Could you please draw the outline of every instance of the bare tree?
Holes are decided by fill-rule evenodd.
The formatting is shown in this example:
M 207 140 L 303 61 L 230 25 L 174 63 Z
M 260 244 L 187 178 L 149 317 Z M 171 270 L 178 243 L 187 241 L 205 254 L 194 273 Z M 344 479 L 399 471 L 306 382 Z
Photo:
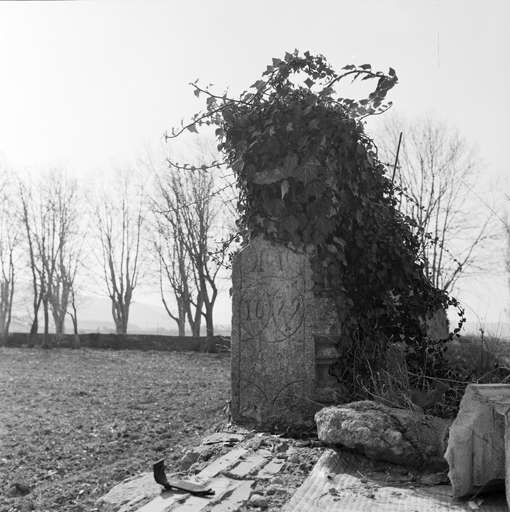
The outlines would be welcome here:
M 70 178 L 62 169 L 52 169 L 40 176 L 37 182 L 32 178 L 28 183 L 20 184 L 20 198 L 23 224 L 31 271 L 34 297 L 34 318 L 32 329 L 35 335 L 38 324 L 37 315 L 42 302 L 44 317 L 44 334 L 48 335 L 50 312 L 53 318 L 56 334 L 65 332 L 65 319 L 69 305 L 70 296 L 80 263 L 84 236 L 82 217 L 83 210 L 80 206 L 77 181 Z
M 197 280 L 192 261 L 186 241 L 185 213 L 182 209 L 186 207 L 183 189 L 185 185 L 178 171 L 166 169 L 164 177 L 156 176 L 156 199 L 153 203 L 153 210 L 156 227 L 153 243 L 159 266 L 159 277 L 161 298 L 169 316 L 176 321 L 179 329 L 179 335 L 184 335 L 186 320 L 190 325 L 192 336 L 200 336 L 200 332 L 203 310 L 204 298 L 200 284 Z M 177 304 L 177 314 L 173 313 L 167 297 L 168 287 L 171 291 Z
M 111 300 L 112 316 L 115 323 L 117 335 L 127 333 L 130 307 L 133 300 L 133 294 L 138 284 L 140 276 L 145 270 L 146 259 L 143 253 L 142 248 L 147 212 L 145 200 L 145 187 L 133 169 L 116 170 L 114 181 L 109 187 L 103 190 L 100 196 L 96 198 L 95 215 L 97 229 L 96 233 L 100 248 L 100 253 L 96 254 L 102 268 L 102 279 L 108 295 Z
M 165 209 L 159 212 L 173 226 L 177 237 L 191 263 L 192 274 L 197 292 L 197 299 L 193 303 L 198 314 L 199 310 L 205 320 L 208 343 L 210 343 L 214 334 L 214 307 L 218 294 L 217 276 L 222 266 L 224 255 L 220 253 L 220 258 L 213 258 L 212 254 L 216 252 L 215 237 L 220 238 L 219 225 L 221 203 L 215 199 L 214 174 L 199 169 L 187 174 L 177 170 L 171 173 L 169 186 L 166 190 L 162 191 L 166 202 Z
M 20 211 L 21 223 L 23 227 L 25 247 L 28 257 L 28 265 L 31 277 L 32 297 L 33 314 L 30 332 L 31 344 L 35 341 L 34 339 L 38 332 L 38 321 L 40 307 L 44 297 L 46 296 L 46 281 L 45 268 L 40 257 L 39 248 L 44 242 L 45 232 L 40 233 L 37 228 L 41 225 L 45 225 L 46 219 L 44 215 L 40 218 L 41 224 L 38 223 L 33 220 L 38 218 L 38 211 L 31 187 L 20 181 L 18 185 L 18 190 L 20 202 Z M 45 344 L 48 331 L 48 316 L 46 310 L 45 319 Z M 44 210 L 39 213 L 44 214 Z
M 59 170 L 53 170 L 46 176 L 46 185 L 43 189 L 43 201 L 47 204 L 48 214 L 48 223 L 46 227 L 48 233 L 46 247 L 42 247 L 43 262 L 46 267 L 48 297 L 57 334 L 65 332 L 65 318 L 68 311 L 77 273 L 81 263 L 83 244 L 86 233 L 84 222 L 84 208 L 79 196 L 78 182 Z
M 225 190 L 232 190 L 228 181 L 219 183 L 213 171 L 206 169 L 217 154 L 208 140 L 198 140 L 190 150 L 197 164 L 192 169 L 184 170 L 171 164 L 155 165 L 150 158 L 149 165 L 155 176 L 155 191 L 152 210 L 155 218 L 156 236 L 153 241 L 160 269 L 160 287 L 164 304 L 170 317 L 177 322 L 180 332 L 183 332 L 184 317 L 186 317 L 193 336 L 199 336 L 202 317 L 205 321 L 207 337 L 210 343 L 214 334 L 214 307 L 218 294 L 218 277 L 226 254 L 218 249 L 218 244 L 228 225 L 226 211 L 231 212 L 228 200 L 225 204 Z M 177 305 L 177 313 L 173 314 L 164 295 L 164 283 L 171 290 Z
M 13 302 L 17 269 L 15 265 L 15 257 L 17 260 L 20 242 L 20 233 L 15 203 L 11 188 L 12 184 L 4 177 L 2 177 L 0 187 L 0 300 L 0 333 L 8 335 L 12 316 Z
M 387 120 L 376 134 L 376 140 L 383 157 L 391 166 L 394 182 L 406 192 L 402 196 L 401 209 L 416 221 L 416 231 L 421 241 L 421 254 L 426 272 L 436 287 L 450 291 L 468 268 L 480 271 L 482 260 L 481 248 L 490 235 L 489 227 L 493 213 L 478 202 L 473 193 L 482 166 L 475 147 L 444 123 L 432 117 L 422 117 L 410 122 L 401 117 L 394 115 Z M 393 169 L 397 154 L 399 150 L 397 167 Z M 401 132 L 402 138 L 400 148 L 398 142 Z
M 192 306 L 193 286 L 192 271 L 182 239 L 174 235 L 174 226 L 168 226 L 161 217 L 157 215 L 155 234 L 153 245 L 158 264 L 158 275 L 160 295 L 167 314 L 177 323 L 179 336 L 184 336 L 186 332 L 186 322 L 189 321 L 193 336 L 200 336 L 200 331 L 202 302 L 200 295 L 196 295 L 194 312 Z M 177 311 L 175 314 L 167 295 L 172 293 L 177 305 Z

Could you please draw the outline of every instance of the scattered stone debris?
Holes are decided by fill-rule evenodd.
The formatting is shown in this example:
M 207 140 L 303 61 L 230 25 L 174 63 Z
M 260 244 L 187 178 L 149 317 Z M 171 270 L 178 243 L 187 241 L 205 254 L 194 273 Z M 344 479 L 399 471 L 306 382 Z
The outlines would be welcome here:
M 330 450 L 313 435 L 302 439 L 287 438 L 282 435 L 251 431 L 237 426 L 232 426 L 203 440 L 201 445 L 185 453 L 181 461 L 181 471 L 168 476 L 202 485 L 206 485 L 215 491 L 214 497 L 198 497 L 187 493 L 172 491 L 162 491 L 151 473 L 128 479 L 113 489 L 96 503 L 99 512 L 163 512 L 170 508 L 174 512 L 196 510 L 207 512 L 238 510 L 273 512 L 292 511 L 288 504 L 295 503 L 295 495 L 307 497 L 301 490 L 311 475 L 317 473 L 317 461 L 328 452 L 356 462 L 354 475 L 356 486 L 342 482 L 340 474 L 332 472 L 325 477 L 325 491 L 337 505 L 354 498 L 379 504 L 381 497 L 403 503 L 414 489 L 451 488 L 443 485 L 448 483 L 447 471 L 426 473 L 411 467 L 406 467 L 368 458 L 352 449 L 345 448 Z
M 199 500 L 209 500 L 209 504 L 204 510 L 222 510 L 235 510 L 244 503 L 252 509 L 270 512 L 279 512 L 295 491 L 300 486 L 324 451 L 324 446 L 316 438 L 294 439 L 266 433 L 259 433 L 238 427 L 231 427 L 226 431 L 218 432 L 204 439 L 201 445 L 185 453 L 181 461 L 181 471 L 167 476 L 200 484 L 206 484 L 215 491 L 215 495 L 209 498 L 197 497 L 173 491 L 161 491 L 161 487 L 154 482 L 153 475 L 149 473 L 128 479 L 114 488 L 97 502 L 97 509 L 102 512 L 160 512 L 174 503 L 175 505 L 187 503 L 190 499 Z

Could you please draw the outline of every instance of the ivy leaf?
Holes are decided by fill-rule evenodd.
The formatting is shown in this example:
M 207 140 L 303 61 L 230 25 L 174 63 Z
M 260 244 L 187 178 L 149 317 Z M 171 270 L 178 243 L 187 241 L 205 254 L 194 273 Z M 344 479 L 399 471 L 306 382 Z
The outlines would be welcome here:
M 234 117 L 232 111 L 233 110 L 229 107 L 224 107 L 226 108 L 223 108 L 222 112 L 224 119 L 230 121 L 234 121 Z
M 258 81 L 251 85 L 250 88 L 255 88 L 258 90 L 260 90 L 264 88 L 266 84 L 267 83 L 263 80 L 258 80 Z
M 309 182 L 318 178 L 319 174 L 318 175 L 319 164 L 316 160 L 310 159 L 305 163 L 295 169 L 294 174 L 295 178 L 304 183 L 305 187 Z
M 199 98 L 201 91 L 199 89 L 195 89 L 194 91 L 194 95 L 198 98 Z
M 303 82 L 307 85 L 307 86 L 310 90 L 315 84 L 315 82 L 309 78 Z
M 279 216 L 280 214 L 283 210 L 285 206 L 285 202 L 281 199 L 271 199 L 267 204 L 267 209 L 271 216 Z
M 290 215 L 283 218 L 281 224 L 282 228 L 286 230 L 289 234 L 294 234 L 298 228 L 300 224 L 299 220 L 296 216 L 292 215 Z
M 365 65 L 361 65 L 358 67 L 364 70 L 371 70 L 371 65 L 369 64 L 363 64 Z
M 239 160 L 235 162 L 232 167 L 233 171 L 237 174 L 240 175 L 244 167 L 244 163 L 245 164 L 243 160 Z
M 305 186 L 305 192 L 310 195 L 315 197 L 318 198 L 322 196 L 326 190 L 326 188 L 324 184 L 320 180 L 316 179 L 315 179 L 311 181 Z
M 297 166 L 298 162 L 298 158 L 296 154 L 294 153 L 290 153 L 285 157 L 283 165 L 284 169 L 285 170 L 287 174 L 293 174 L 294 170 Z
M 317 119 L 312 119 L 308 124 L 308 128 L 315 130 L 319 128 L 319 120 Z
M 315 226 L 316 230 L 320 231 L 325 234 L 326 234 L 330 233 L 333 229 L 333 223 L 329 218 L 325 217 L 318 217 L 315 221 Z
M 198 133 L 198 131 L 195 124 L 193 124 L 187 127 L 187 128 L 190 132 L 194 133 Z

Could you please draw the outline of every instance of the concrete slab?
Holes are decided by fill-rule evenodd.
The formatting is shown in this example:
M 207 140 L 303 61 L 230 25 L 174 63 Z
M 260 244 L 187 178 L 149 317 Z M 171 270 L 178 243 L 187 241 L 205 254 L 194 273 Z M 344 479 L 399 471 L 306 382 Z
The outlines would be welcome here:
M 257 453 L 249 454 L 244 460 L 239 461 L 233 468 L 228 471 L 229 475 L 240 478 L 248 476 L 252 472 L 257 468 L 263 465 L 269 460 L 264 456 Z
M 219 474 L 220 472 L 225 470 L 234 464 L 237 460 L 248 452 L 248 450 L 242 448 L 238 448 L 231 451 L 219 458 L 214 461 L 196 475 L 195 480 L 199 483 L 205 483 L 211 478 Z
M 227 494 L 231 494 L 232 491 L 242 484 L 242 482 L 233 482 L 230 478 L 220 477 L 212 480 L 209 484 L 214 489 L 216 494 L 208 497 L 188 496 L 183 503 L 171 509 L 172 511 L 185 512 L 200 512 L 210 505 L 214 506 L 214 503 L 223 498 Z
M 350 453 L 328 450 L 323 454 L 306 480 L 282 509 L 282 512 L 426 512 L 455 512 L 479 510 L 481 512 L 509 512 L 503 495 L 488 497 L 473 502 L 455 500 L 451 486 L 446 485 L 406 486 L 388 485 L 362 475 L 355 459 Z
M 240 508 L 249 498 L 251 493 L 254 480 L 244 480 L 230 493 L 227 492 L 218 504 L 212 506 L 211 512 L 238 512 Z M 176 510 L 176 512 L 180 512 L 180 510 Z
M 258 478 L 263 479 L 270 479 L 274 477 L 283 467 L 286 462 L 280 459 L 273 459 L 266 464 L 258 473 Z

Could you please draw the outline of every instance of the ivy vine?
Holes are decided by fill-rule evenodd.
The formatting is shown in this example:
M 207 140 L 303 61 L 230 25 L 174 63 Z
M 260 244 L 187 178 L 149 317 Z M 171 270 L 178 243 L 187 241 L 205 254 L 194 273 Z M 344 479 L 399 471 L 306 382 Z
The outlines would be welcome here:
M 460 323 L 451 335 L 459 331 L 464 321 L 463 312 L 454 298 L 433 286 L 424 271 L 416 222 L 398 210 L 398 197 L 405 192 L 394 186 L 385 166 L 379 159 L 376 145 L 365 133 L 363 120 L 366 116 L 383 114 L 392 104 L 385 103 L 387 94 L 399 81 L 392 67 L 388 73 L 374 72 L 370 65 L 346 66 L 337 74 L 323 56 L 301 55 L 296 51 L 274 60 L 255 83 L 237 99 L 214 94 L 208 89 L 193 83 L 195 94 L 206 98 L 206 111 L 195 114 L 191 123 L 173 131 L 167 138 L 177 137 L 184 131 L 196 132 L 203 125 L 215 125 L 219 149 L 225 156 L 224 163 L 233 169 L 240 192 L 238 230 L 244 244 L 259 234 L 282 243 L 295 250 L 306 250 L 312 254 L 313 290 L 317 296 L 329 298 L 335 303 L 342 326 L 343 339 L 355 343 L 357 338 L 370 336 L 384 351 L 388 343 L 404 341 L 416 363 L 426 351 L 440 354 L 445 344 L 433 345 L 427 335 L 423 320 L 439 309 L 451 306 L 459 308 Z M 345 78 L 376 81 L 376 86 L 366 99 L 356 100 L 337 97 L 334 86 Z M 220 166 L 220 162 L 213 162 L 210 167 Z

